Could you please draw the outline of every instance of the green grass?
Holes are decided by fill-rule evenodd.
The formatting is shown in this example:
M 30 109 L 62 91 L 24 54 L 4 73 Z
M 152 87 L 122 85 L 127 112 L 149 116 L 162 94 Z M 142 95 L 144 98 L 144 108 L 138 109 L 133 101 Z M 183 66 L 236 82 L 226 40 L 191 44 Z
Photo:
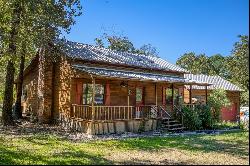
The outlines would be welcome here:
M 214 127 L 216 129 L 222 129 L 231 128 L 235 128 L 239 127 L 239 126 L 238 122 L 219 122 L 215 124 Z
M 38 134 L 31 136 L 17 136 L 13 137 L 2 134 L 0 136 L 0 165 L 5 164 L 85 164 L 126 164 L 155 163 L 156 158 L 152 158 L 151 155 L 155 155 L 162 159 L 160 164 L 168 163 L 177 164 L 191 164 L 198 161 L 195 157 L 201 156 L 200 160 L 201 164 L 206 164 L 210 163 L 219 164 L 232 160 L 238 163 L 249 164 L 248 159 L 249 151 L 248 147 L 249 143 L 248 139 L 249 135 L 248 132 L 234 132 L 218 135 L 181 136 L 164 138 L 157 137 L 153 138 L 137 138 L 122 140 L 96 141 L 84 142 L 74 142 L 51 135 L 46 135 Z M 175 161 L 175 158 L 170 157 L 176 154 L 185 156 Z M 216 156 L 220 156 L 225 157 L 222 159 L 217 159 L 213 161 L 213 154 Z M 137 154 L 142 156 L 140 157 L 136 157 Z

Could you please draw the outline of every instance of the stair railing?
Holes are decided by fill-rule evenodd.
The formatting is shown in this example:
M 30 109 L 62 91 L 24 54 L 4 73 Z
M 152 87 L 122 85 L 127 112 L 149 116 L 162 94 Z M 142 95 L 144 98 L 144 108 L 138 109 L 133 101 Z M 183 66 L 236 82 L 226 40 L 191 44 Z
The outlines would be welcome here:
M 168 118 L 167 117 L 168 130 L 169 128 L 169 123 L 170 125 L 169 119 L 170 121 L 171 115 L 162 107 L 164 106 L 158 106 L 161 114 L 161 118 L 163 119 L 163 114 L 161 113 L 165 113 L 166 114 Z
M 158 110 L 157 112 L 157 107 L 158 106 L 155 105 L 151 106 L 150 113 L 150 118 L 157 118 L 157 114 Z
M 175 108 L 177 113 L 181 115 L 181 123 L 183 126 L 183 121 L 184 115 L 182 111 L 181 112 L 181 107 L 178 108 L 175 104 L 174 107 Z

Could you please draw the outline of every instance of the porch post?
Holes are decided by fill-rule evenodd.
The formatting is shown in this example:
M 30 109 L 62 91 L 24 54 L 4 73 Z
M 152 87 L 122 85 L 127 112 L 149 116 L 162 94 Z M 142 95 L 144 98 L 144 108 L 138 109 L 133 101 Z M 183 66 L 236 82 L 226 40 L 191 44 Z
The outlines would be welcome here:
M 129 103 L 130 97 L 129 98 L 130 93 L 129 95 L 130 91 L 129 93 L 129 87 L 127 83 L 127 105 L 130 106 L 130 101 Z
M 207 84 L 205 87 L 205 91 L 206 103 L 207 105 Z
M 192 85 L 190 85 L 189 98 L 189 104 L 192 104 Z
M 155 83 L 155 102 L 156 108 L 158 104 L 157 99 L 157 83 Z
M 95 78 L 92 77 L 92 91 L 93 89 L 92 96 L 92 120 L 94 120 L 95 116 L 95 109 L 94 105 L 95 99 Z
M 171 108 L 173 112 L 174 104 L 174 86 L 172 82 L 171 86 L 172 92 L 172 103 Z

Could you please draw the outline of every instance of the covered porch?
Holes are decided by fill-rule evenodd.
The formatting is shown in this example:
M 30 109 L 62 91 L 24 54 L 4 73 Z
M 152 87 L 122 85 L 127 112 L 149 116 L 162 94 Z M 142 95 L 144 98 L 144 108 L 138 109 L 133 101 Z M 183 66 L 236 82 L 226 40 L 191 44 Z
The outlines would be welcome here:
M 93 122 L 96 123 L 122 122 L 141 121 L 170 119 L 173 115 L 175 111 L 181 111 L 178 108 L 185 105 L 184 100 L 184 85 L 201 85 L 201 84 L 187 80 L 180 76 L 172 75 L 164 75 L 153 73 L 145 73 L 133 71 L 126 71 L 106 69 L 99 69 L 86 67 L 82 67 L 77 66 L 76 70 L 80 73 L 77 78 L 72 78 L 71 103 L 72 103 L 71 110 L 71 116 L 73 119 L 83 121 L 87 123 Z M 190 103 L 185 103 L 192 108 L 193 105 L 190 99 Z M 189 90 L 192 97 L 192 89 Z M 151 128 L 156 130 L 156 126 Z M 115 76 L 110 75 L 115 73 Z M 202 84 L 202 86 L 208 86 L 203 84 Z

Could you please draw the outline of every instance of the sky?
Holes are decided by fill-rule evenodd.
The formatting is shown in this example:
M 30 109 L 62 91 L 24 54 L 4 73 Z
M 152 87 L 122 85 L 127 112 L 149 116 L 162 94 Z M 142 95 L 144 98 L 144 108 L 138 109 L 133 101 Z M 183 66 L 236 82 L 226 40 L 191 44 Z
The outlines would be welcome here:
M 73 41 L 89 44 L 95 44 L 94 39 L 97 37 L 101 37 L 103 33 L 112 33 L 127 36 L 136 48 L 149 43 L 156 47 L 160 57 L 174 64 L 178 58 L 185 53 L 192 52 L 199 54 L 205 53 L 208 57 L 216 54 L 220 54 L 224 56 L 229 56 L 233 48 L 233 44 L 238 40 L 238 35 L 249 35 L 249 0 L 81 0 L 83 7 L 83 15 L 76 18 L 76 23 L 72 28 L 70 34 L 64 34 L 67 39 Z

